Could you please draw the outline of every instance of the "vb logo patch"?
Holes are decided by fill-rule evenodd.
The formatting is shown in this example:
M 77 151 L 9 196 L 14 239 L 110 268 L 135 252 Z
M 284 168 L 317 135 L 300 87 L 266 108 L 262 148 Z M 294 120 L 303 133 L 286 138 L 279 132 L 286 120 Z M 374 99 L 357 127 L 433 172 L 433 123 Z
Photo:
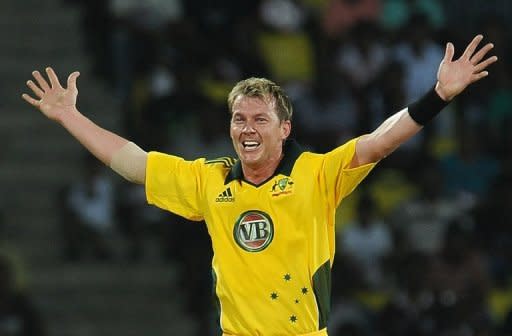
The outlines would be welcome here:
M 264 250 L 272 241 L 274 234 L 274 230 L 273 223 L 269 215 L 263 212 L 255 210 L 251 210 L 241 214 L 235 225 L 233 234 L 236 242 L 241 248 L 249 252 L 258 252 Z

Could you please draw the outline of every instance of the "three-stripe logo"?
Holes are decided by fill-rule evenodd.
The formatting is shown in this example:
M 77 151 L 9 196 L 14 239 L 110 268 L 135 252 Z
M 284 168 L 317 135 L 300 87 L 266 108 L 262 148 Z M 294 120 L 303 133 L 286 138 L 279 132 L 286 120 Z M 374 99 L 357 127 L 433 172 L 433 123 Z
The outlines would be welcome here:
M 234 202 L 234 197 L 231 191 L 230 187 L 228 187 L 228 188 L 218 195 L 215 201 L 218 202 Z

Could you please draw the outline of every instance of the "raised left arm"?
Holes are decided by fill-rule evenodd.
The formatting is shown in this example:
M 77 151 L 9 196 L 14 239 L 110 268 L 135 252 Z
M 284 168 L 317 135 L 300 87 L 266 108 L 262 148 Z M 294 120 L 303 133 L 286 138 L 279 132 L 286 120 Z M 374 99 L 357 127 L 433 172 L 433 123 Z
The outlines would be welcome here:
M 454 61 L 454 47 L 452 43 L 447 44 L 444 57 L 440 64 L 435 87 L 419 100 L 388 118 L 372 133 L 361 136 L 356 145 L 356 153 L 351 164 L 352 168 L 369 163 L 378 161 L 384 158 L 422 129 L 424 125 L 438 114 L 453 98 L 459 94 L 469 85 L 487 76 L 488 72 L 484 70 L 491 64 L 497 61 L 497 56 L 492 56 L 482 61 L 486 54 L 493 48 L 493 44 L 489 43 L 476 52 L 476 49 L 484 36 L 478 34 L 468 45 L 460 58 Z

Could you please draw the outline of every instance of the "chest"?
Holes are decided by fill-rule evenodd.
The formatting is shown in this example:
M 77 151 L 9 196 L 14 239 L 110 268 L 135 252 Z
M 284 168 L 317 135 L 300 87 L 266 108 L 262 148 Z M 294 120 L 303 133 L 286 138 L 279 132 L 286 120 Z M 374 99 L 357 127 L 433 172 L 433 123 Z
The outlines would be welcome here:
M 323 216 L 324 211 L 321 206 L 321 196 L 317 187 L 313 181 L 305 181 L 287 176 L 280 175 L 273 178 L 262 185 L 255 186 L 243 181 L 233 181 L 219 188 L 208 191 L 212 198 L 207 205 L 206 220 L 210 234 L 214 240 L 219 239 L 234 242 L 243 249 L 250 252 L 256 252 L 264 250 L 270 244 L 274 245 L 280 241 L 290 244 L 301 241 L 312 234 L 313 223 Z
M 244 181 L 233 181 L 225 185 L 211 188 L 207 193 L 211 196 L 207 203 L 208 213 L 213 214 L 221 213 L 225 217 L 236 217 L 242 213 L 252 210 L 263 211 L 277 217 L 308 212 L 320 196 L 314 182 L 310 181 L 305 181 L 281 175 L 273 178 L 260 186 L 253 185 Z

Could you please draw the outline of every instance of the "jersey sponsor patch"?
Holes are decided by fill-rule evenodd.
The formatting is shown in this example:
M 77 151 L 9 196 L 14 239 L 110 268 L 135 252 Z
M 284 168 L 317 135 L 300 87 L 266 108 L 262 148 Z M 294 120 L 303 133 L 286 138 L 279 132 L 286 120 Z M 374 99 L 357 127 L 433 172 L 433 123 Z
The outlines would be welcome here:
M 255 210 L 250 210 L 241 214 L 235 225 L 233 234 L 236 242 L 243 250 L 250 252 L 260 252 L 269 246 L 273 239 L 274 231 L 273 223 L 269 215 L 261 211 Z

